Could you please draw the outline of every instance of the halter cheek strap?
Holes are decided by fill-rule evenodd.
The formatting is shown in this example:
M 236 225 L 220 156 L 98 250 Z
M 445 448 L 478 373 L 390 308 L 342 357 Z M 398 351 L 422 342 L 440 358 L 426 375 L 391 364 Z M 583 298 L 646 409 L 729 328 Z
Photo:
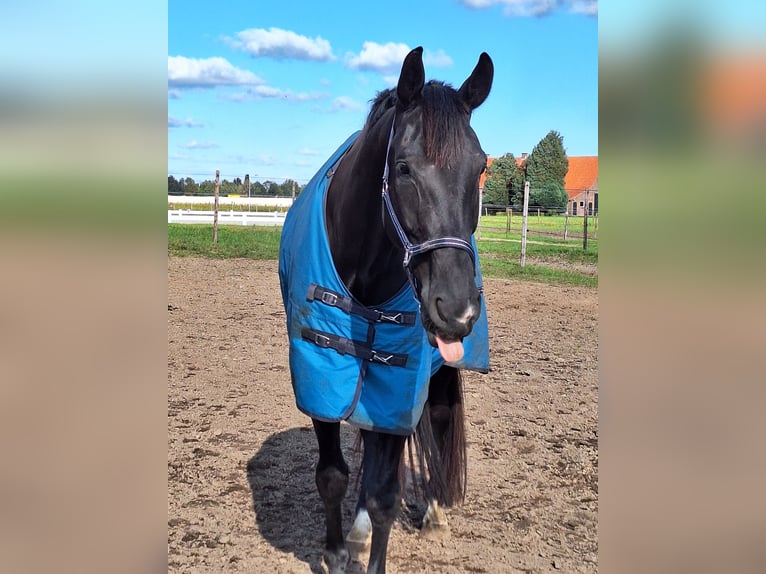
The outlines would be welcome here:
M 418 293 L 414 277 L 409 266 L 414 256 L 442 248 L 457 248 L 468 252 L 474 265 L 476 256 L 473 247 L 469 242 L 457 237 L 444 237 L 427 240 L 419 244 L 413 244 L 408 238 L 393 208 L 388 187 L 389 171 L 388 158 L 394 136 L 395 114 L 389 136 L 385 159 L 382 186 L 382 198 L 384 207 L 390 218 L 397 235 L 404 249 L 403 267 L 413 288 L 416 298 Z

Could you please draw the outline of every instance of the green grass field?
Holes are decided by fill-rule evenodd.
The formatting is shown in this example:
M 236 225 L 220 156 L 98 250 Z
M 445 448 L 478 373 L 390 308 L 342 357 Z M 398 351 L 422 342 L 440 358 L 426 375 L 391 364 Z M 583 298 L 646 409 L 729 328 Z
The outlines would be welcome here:
M 491 233 L 482 231 L 482 239 L 478 242 L 483 274 L 488 277 L 494 277 L 525 280 L 548 283 L 595 287 L 599 284 L 597 274 L 588 270 L 595 269 L 598 259 L 597 240 L 589 240 L 587 252 L 583 252 L 581 242 L 545 241 L 529 241 L 527 247 L 527 265 L 521 268 L 520 261 L 521 244 L 512 238 L 506 239 L 504 233 L 499 237 L 488 237 Z M 212 225 L 168 224 L 168 254 L 174 256 L 192 256 L 212 258 L 232 258 L 277 259 L 281 227 L 234 226 L 220 225 L 218 231 L 218 244 L 212 242 Z
M 213 224 L 168 224 L 168 254 L 176 256 L 192 256 L 223 259 L 230 258 L 277 259 L 281 232 L 281 227 L 235 226 L 219 225 L 218 232 L 218 244 L 212 243 L 213 231 Z
M 545 235 L 563 240 L 564 231 L 566 226 L 569 239 L 582 238 L 583 224 L 583 218 L 574 216 L 567 218 L 563 216 L 548 216 L 542 215 L 538 217 L 536 213 L 530 213 L 528 219 L 528 232 L 536 237 L 527 237 L 536 240 L 538 235 Z M 508 226 L 508 218 L 505 213 L 496 215 L 482 216 L 480 224 L 480 232 L 497 233 L 505 237 Z M 520 235 L 522 226 L 522 215 L 518 212 L 513 212 L 510 218 L 510 234 Z M 588 216 L 588 229 L 589 239 L 597 235 L 598 219 Z

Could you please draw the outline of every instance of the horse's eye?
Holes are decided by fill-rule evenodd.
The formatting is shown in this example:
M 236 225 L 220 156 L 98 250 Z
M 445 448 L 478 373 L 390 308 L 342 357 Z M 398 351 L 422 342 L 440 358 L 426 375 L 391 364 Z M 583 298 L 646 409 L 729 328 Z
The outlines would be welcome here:
M 406 176 L 410 174 L 410 170 L 408 165 L 404 162 L 398 162 L 396 165 L 398 175 L 402 176 Z

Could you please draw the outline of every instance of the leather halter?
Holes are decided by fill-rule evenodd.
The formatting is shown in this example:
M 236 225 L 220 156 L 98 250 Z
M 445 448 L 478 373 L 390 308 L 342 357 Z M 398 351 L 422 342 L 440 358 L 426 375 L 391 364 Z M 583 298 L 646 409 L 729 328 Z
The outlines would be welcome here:
M 408 238 L 394 210 L 391 200 L 388 187 L 389 169 L 388 158 L 393 140 L 396 115 L 394 114 L 387 146 L 382 184 L 382 198 L 384 207 L 390 218 L 394 228 L 404 250 L 403 267 L 413 288 L 415 296 L 419 301 L 418 289 L 410 267 L 413 257 L 431 251 L 442 248 L 457 248 L 468 252 L 474 265 L 476 256 L 472 244 L 460 238 L 450 236 L 430 239 L 418 244 L 413 244 Z

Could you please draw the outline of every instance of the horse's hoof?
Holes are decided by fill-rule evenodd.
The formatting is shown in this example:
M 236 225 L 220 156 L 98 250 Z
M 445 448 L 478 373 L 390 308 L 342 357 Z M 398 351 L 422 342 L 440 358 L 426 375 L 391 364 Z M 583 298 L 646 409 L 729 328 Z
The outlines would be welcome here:
M 424 522 L 420 532 L 420 535 L 424 538 L 431 540 L 443 540 L 450 537 L 450 528 L 448 523 L 444 523 Z
M 445 512 L 439 507 L 437 503 L 432 501 L 429 505 L 423 519 L 423 523 L 421 529 L 421 536 L 427 539 L 432 539 L 441 540 L 450 536 L 450 529 Z
M 328 569 L 328 574 L 346 574 L 346 568 L 349 562 L 349 553 L 346 548 L 342 548 L 335 553 L 325 550 L 323 557 Z
M 346 538 L 346 543 L 353 560 L 360 561 L 368 554 L 371 546 L 372 528 L 371 522 L 368 514 L 366 510 L 361 510 L 357 516 L 353 525 Z
M 369 552 L 371 544 L 369 540 L 356 541 L 347 539 L 347 546 L 352 560 L 359 562 L 364 562 Z

